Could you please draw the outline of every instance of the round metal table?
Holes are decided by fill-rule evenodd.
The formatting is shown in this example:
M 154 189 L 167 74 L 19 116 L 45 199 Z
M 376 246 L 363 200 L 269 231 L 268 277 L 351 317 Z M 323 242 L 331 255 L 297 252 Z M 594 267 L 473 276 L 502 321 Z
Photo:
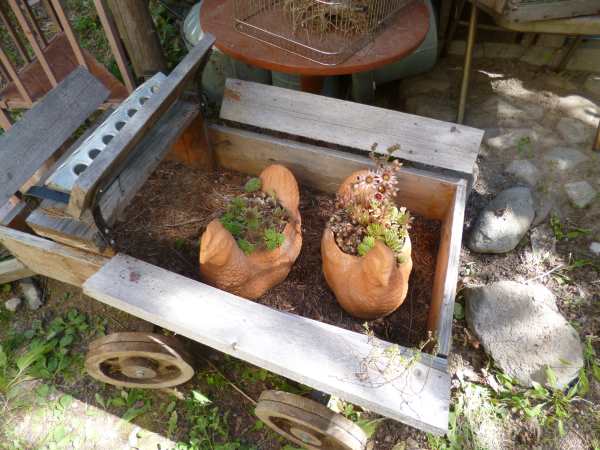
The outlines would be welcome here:
M 376 35 L 374 40 L 343 63 L 333 66 L 326 66 L 249 37 L 237 31 L 234 25 L 233 0 L 204 0 L 200 12 L 201 27 L 206 32 L 213 34 L 216 38 L 216 48 L 235 59 L 263 69 L 300 75 L 302 91 L 319 93 L 325 76 L 346 75 L 374 70 L 398 61 L 414 52 L 424 40 L 430 27 L 429 12 L 423 0 L 418 0 L 405 8 L 395 16 L 383 31 Z

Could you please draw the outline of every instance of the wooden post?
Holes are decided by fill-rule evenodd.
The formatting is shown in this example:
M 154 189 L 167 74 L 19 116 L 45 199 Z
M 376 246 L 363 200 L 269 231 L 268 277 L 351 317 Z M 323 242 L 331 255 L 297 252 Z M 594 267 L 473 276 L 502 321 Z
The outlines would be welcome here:
M 148 1 L 144 0 L 108 0 L 107 2 L 133 66 L 136 76 L 140 78 L 151 76 L 166 69 L 166 59 L 163 53 L 158 34 L 150 13 Z
M 125 51 L 119 38 L 115 23 L 106 4 L 106 0 L 94 0 L 94 2 L 97 12 L 110 45 L 113 56 L 114 56 L 127 89 L 130 94 L 134 91 L 136 86 L 133 75 L 126 60 Z

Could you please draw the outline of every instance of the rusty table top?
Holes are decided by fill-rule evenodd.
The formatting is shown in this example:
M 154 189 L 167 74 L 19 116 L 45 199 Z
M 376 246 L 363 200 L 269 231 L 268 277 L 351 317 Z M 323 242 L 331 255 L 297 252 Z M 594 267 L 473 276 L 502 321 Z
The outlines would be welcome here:
M 346 61 L 336 66 L 325 66 L 249 37 L 237 31 L 234 26 L 233 0 L 204 0 L 200 14 L 201 26 L 203 31 L 212 33 L 216 38 L 216 48 L 235 59 L 264 69 L 307 76 L 322 76 L 343 75 L 373 70 L 397 61 L 410 54 L 419 47 L 424 40 L 430 25 L 428 8 L 423 1 L 419 0 L 408 6 L 395 16 L 387 27 L 381 33 L 377 34 L 374 40 Z

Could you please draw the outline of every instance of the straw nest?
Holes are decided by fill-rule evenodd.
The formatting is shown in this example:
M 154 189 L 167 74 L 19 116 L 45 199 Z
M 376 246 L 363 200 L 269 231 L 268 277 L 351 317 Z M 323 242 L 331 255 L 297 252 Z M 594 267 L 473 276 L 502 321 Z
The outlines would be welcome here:
M 340 0 L 330 4 L 314 0 L 284 0 L 283 6 L 286 13 L 290 18 L 294 32 L 303 31 L 321 34 L 333 32 L 339 32 L 345 34 L 362 34 L 370 32 L 373 23 L 377 23 L 375 16 L 376 12 L 374 6 L 377 2 L 366 0 Z

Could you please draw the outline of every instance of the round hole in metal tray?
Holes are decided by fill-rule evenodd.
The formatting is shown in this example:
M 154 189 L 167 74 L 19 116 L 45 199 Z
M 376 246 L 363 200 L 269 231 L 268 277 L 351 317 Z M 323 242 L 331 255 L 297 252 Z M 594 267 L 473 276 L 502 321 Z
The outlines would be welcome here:
M 139 100 L 140 105 L 144 105 L 149 99 L 148 97 L 141 97 Z
M 88 152 L 88 154 L 89 158 L 93 160 L 94 159 L 101 153 L 101 150 L 97 149 L 93 149 Z
M 86 170 L 88 166 L 86 164 L 80 163 L 78 164 L 77 164 L 73 167 L 73 171 L 76 175 L 80 175 Z
M 129 109 L 127 113 L 129 117 L 133 117 L 137 112 L 139 110 L 135 109 Z
M 120 131 L 126 124 L 126 122 L 122 121 L 118 121 L 115 125 L 115 129 L 118 131 Z
M 160 86 L 159 85 L 155 85 L 151 87 L 151 92 L 155 94 L 155 93 L 159 92 L 160 88 Z
M 107 145 L 111 142 L 114 137 L 113 135 L 107 134 L 102 137 L 102 142 L 106 145 Z

